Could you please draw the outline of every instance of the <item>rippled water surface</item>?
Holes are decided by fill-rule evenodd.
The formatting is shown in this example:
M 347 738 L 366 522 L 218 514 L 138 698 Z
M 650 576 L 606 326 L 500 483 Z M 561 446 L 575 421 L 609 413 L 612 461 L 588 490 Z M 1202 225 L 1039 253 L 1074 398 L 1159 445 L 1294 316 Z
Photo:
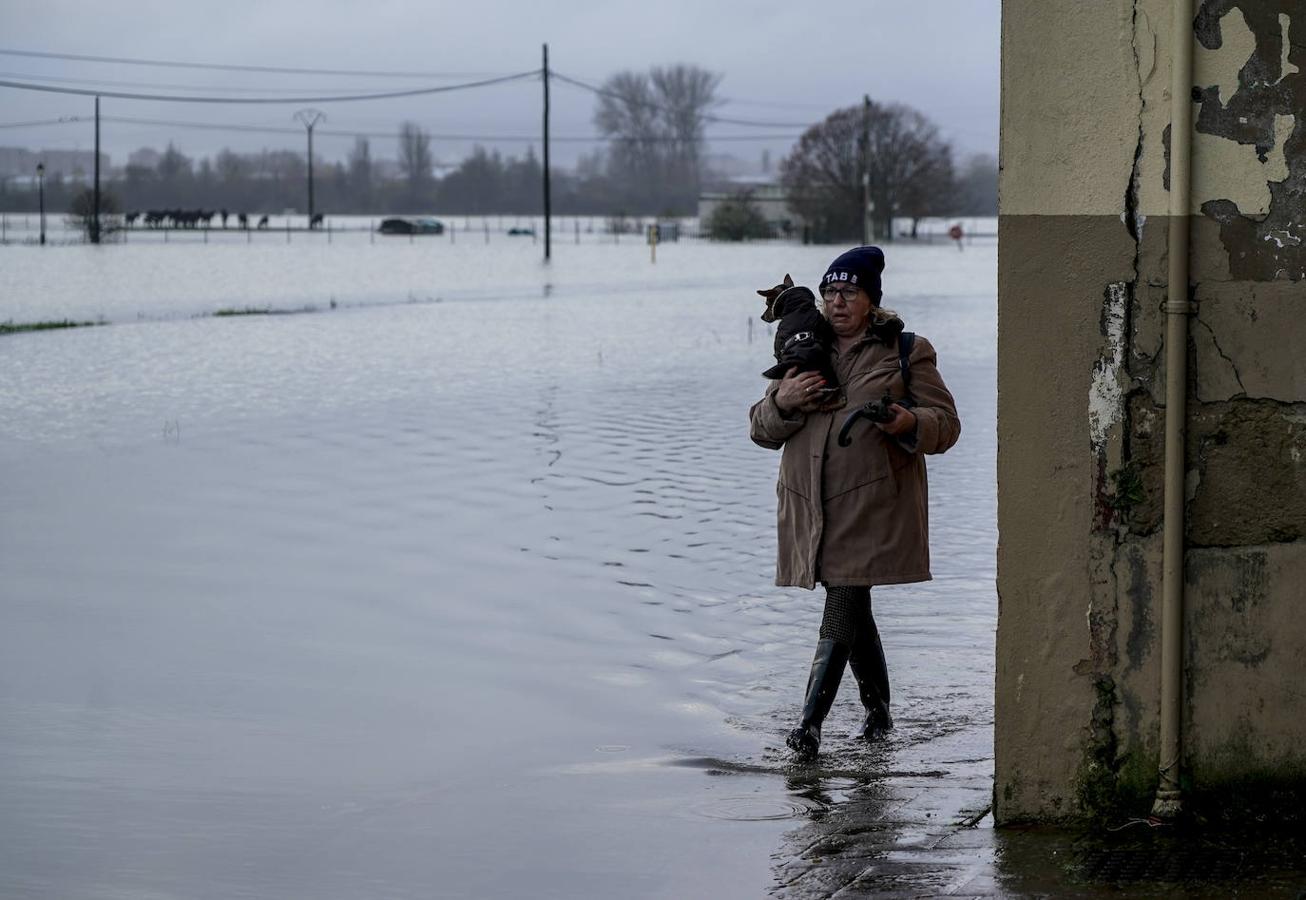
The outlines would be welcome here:
M 875 603 L 896 692 L 894 739 L 870 751 L 846 735 L 857 722 L 856 693 L 845 687 L 828 727 L 819 788 L 782 753 L 782 735 L 797 712 L 820 612 L 819 594 L 773 588 L 775 455 L 748 442 L 746 409 L 761 393 L 772 347 L 755 292 L 786 273 L 813 283 L 839 247 L 665 244 L 653 266 L 643 245 L 559 242 L 551 267 L 525 242 L 168 245 L 0 247 L 0 320 L 105 319 L 104 327 L 0 337 L 0 826 L 0 895 L 55 897 L 756 896 L 785 888 L 788 867 L 828 810 L 888 802 L 874 785 L 886 776 L 983 778 L 990 772 L 994 554 L 995 246 L 891 247 L 885 300 L 934 343 L 964 422 L 961 444 L 930 464 L 935 582 L 876 590 Z M 213 318 L 217 308 L 315 312 Z

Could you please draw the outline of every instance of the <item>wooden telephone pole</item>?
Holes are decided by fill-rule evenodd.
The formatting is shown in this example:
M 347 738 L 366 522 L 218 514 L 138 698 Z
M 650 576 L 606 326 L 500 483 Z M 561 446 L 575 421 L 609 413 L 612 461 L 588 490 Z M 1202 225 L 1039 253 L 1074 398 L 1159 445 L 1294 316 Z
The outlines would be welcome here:
M 544 219 L 544 258 L 547 263 L 551 258 L 551 194 L 550 171 L 549 116 L 549 75 L 548 46 L 546 42 L 543 46 L 543 65 L 542 69 L 543 91 L 543 197 Z

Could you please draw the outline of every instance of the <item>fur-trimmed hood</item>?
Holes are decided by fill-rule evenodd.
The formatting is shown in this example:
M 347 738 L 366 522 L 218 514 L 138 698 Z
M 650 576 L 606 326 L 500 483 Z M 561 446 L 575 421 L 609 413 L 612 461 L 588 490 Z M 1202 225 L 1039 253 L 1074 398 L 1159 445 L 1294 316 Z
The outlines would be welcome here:
M 903 332 L 905 324 L 901 317 L 893 310 L 877 306 L 872 309 L 870 319 L 865 335 L 865 339 L 876 340 L 886 344 L 895 344 L 899 334 Z

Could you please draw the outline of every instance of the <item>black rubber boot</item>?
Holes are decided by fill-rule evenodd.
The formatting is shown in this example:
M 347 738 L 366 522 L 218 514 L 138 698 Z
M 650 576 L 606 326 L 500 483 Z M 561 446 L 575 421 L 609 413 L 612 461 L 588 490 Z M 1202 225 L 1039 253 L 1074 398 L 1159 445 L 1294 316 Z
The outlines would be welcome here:
M 786 745 L 801 759 L 807 760 L 816 757 L 821 739 L 821 727 L 833 703 L 849 654 L 848 645 L 829 639 L 823 639 L 818 642 L 809 677 L 800 725 L 791 731 L 786 740 Z
M 859 735 L 869 741 L 883 741 L 894 726 L 889 711 L 890 692 L 887 668 L 879 635 L 872 619 L 868 616 L 868 622 L 862 622 L 850 653 L 849 666 L 858 685 L 860 697 L 867 714 Z

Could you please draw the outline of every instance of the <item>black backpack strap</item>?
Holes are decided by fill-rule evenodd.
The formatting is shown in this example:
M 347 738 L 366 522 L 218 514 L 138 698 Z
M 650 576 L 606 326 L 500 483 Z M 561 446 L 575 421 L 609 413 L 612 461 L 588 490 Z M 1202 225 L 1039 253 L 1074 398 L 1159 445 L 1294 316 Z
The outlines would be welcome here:
M 900 370 L 907 399 L 912 400 L 909 357 L 916 337 L 915 333 L 903 331 L 899 334 L 898 341 Z

